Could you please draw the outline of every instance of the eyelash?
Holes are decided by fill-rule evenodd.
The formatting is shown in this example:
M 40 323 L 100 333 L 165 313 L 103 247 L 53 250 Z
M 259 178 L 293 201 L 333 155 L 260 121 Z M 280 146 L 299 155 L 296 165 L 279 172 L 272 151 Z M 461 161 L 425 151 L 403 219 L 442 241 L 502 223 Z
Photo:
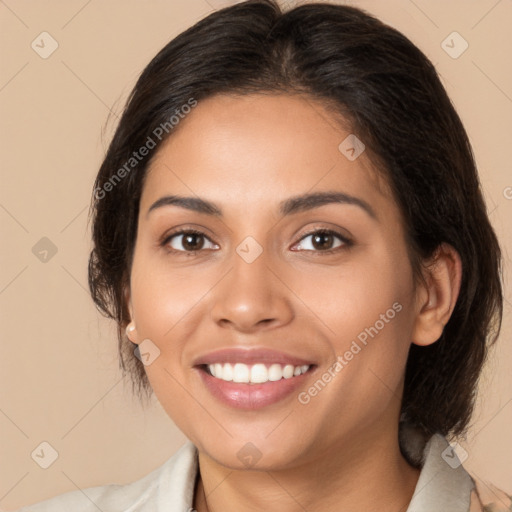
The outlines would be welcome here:
M 325 250 L 305 250 L 309 252 L 316 254 L 330 255 L 341 250 L 345 250 L 353 246 L 353 241 L 340 233 L 334 230 L 323 228 L 317 228 L 306 233 L 300 238 L 299 242 L 308 237 L 315 234 L 332 235 L 339 238 L 344 245 L 331 249 Z M 160 244 L 163 247 L 170 253 L 177 254 L 182 254 L 188 256 L 194 256 L 203 249 L 193 251 L 179 250 L 173 249 L 168 246 L 169 242 L 176 236 L 189 234 L 202 236 L 211 241 L 203 232 L 191 228 L 189 229 L 182 229 L 172 233 L 164 237 Z

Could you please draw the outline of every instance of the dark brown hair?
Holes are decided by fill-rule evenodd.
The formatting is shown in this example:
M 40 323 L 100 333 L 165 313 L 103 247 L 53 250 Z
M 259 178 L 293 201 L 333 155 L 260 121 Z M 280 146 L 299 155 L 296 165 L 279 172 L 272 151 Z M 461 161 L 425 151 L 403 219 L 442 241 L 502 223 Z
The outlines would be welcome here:
M 444 242 L 454 247 L 461 256 L 463 272 L 461 290 L 452 315 L 439 341 L 427 347 L 411 345 L 406 368 L 401 416 L 427 436 L 436 433 L 458 435 L 465 432 L 473 410 L 478 378 L 490 345 L 496 340 L 501 326 L 502 309 L 501 256 L 498 241 L 488 219 L 470 143 L 463 126 L 431 62 L 408 38 L 357 7 L 319 3 L 306 4 L 283 13 L 273 0 L 250 0 L 212 13 L 169 42 L 144 69 L 131 94 L 96 179 L 92 203 L 93 245 L 89 263 L 89 286 L 98 309 L 117 322 L 121 368 L 130 375 L 140 397 L 151 395 L 151 388 L 142 364 L 134 355 L 134 346 L 123 332 L 130 319 L 122 291 L 128 286 L 137 226 L 139 204 L 146 170 L 162 142 L 174 132 L 168 123 L 192 98 L 197 102 L 216 94 L 280 93 L 301 94 L 325 103 L 350 123 L 352 133 L 357 134 L 384 175 L 405 220 L 407 240 L 415 277 L 421 278 L 422 263 Z M 134 151 L 147 144 L 150 137 L 156 145 L 149 156 L 126 167 Z M 165 131 L 155 138 L 155 128 L 167 126 Z

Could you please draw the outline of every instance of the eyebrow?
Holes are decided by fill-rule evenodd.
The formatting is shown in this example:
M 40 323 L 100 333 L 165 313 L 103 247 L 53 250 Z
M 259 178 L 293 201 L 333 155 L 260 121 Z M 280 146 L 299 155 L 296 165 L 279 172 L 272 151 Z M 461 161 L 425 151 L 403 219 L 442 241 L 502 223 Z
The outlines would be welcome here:
M 379 220 L 373 208 L 365 201 L 359 198 L 341 192 L 333 191 L 327 191 L 325 192 L 309 193 L 291 197 L 279 203 L 279 212 L 281 216 L 285 216 L 313 209 L 328 204 L 345 204 L 354 205 L 359 207 L 375 220 Z M 169 195 L 160 198 L 151 205 L 147 211 L 146 218 L 153 211 L 159 208 L 172 205 L 180 207 L 200 213 L 222 218 L 223 214 L 221 208 L 213 202 L 196 197 L 189 197 L 173 195 Z

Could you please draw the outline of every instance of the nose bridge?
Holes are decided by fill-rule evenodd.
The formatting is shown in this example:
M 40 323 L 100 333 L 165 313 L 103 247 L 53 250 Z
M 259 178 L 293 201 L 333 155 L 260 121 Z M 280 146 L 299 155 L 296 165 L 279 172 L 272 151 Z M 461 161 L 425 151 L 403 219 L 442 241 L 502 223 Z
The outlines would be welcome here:
M 245 288 L 252 288 L 255 292 L 258 290 L 263 293 L 269 293 L 270 279 L 273 274 L 271 270 L 273 259 L 269 245 L 269 233 L 266 233 L 263 228 L 255 230 L 255 224 L 253 216 L 248 215 L 244 222 L 244 226 L 239 231 L 231 233 L 234 235 L 233 240 L 236 240 L 236 236 L 240 237 L 238 244 L 234 244 L 230 260 L 231 269 L 229 278 L 235 286 L 239 284 Z M 263 283 L 259 281 L 266 279 Z
M 230 277 L 233 287 L 238 287 L 237 292 L 246 293 L 253 296 L 258 294 L 263 298 L 267 295 L 271 295 L 271 288 L 276 284 L 273 282 L 274 274 L 271 270 L 272 259 L 268 249 L 259 244 L 253 237 L 248 237 L 240 243 L 236 249 L 232 259 L 232 268 Z

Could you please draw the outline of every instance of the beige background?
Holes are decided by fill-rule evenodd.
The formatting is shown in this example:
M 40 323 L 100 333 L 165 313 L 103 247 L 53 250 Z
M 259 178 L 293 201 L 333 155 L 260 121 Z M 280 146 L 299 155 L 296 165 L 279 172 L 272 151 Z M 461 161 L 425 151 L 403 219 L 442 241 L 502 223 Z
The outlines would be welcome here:
M 170 39 L 208 13 L 229 2 L 206 0 L 101 1 L 97 0 L 45 1 L 0 0 L 0 93 L 2 185 L 0 195 L 0 221 L 2 232 L 0 286 L 1 333 L 0 386 L 0 507 L 8 510 L 70 490 L 113 482 L 124 483 L 143 476 L 169 458 L 186 440 L 155 401 L 146 412 L 133 399 L 117 368 L 115 328 L 98 314 L 88 294 L 86 273 L 89 244 L 87 212 L 93 181 L 125 98 L 145 65 Z M 434 62 L 467 130 L 474 148 L 491 218 L 504 248 L 507 303 L 501 341 L 482 379 L 478 406 L 470 436 L 459 444 L 469 453 L 465 466 L 512 494 L 512 372 L 510 267 L 512 202 L 512 178 L 509 153 L 512 130 L 512 77 L 510 65 L 512 6 L 511 0 L 451 1 L 360 1 L 346 2 L 366 9 L 406 34 Z M 42 441 L 48 441 L 59 453 L 57 461 L 46 470 L 39 467 L 30 456 Z M 440 45 L 451 32 L 458 31 L 470 46 L 457 60 L 449 56 Z M 31 48 L 31 44 L 45 30 L 58 42 L 58 49 L 45 60 Z M 49 237 L 58 251 L 43 264 L 31 250 L 42 237 Z

